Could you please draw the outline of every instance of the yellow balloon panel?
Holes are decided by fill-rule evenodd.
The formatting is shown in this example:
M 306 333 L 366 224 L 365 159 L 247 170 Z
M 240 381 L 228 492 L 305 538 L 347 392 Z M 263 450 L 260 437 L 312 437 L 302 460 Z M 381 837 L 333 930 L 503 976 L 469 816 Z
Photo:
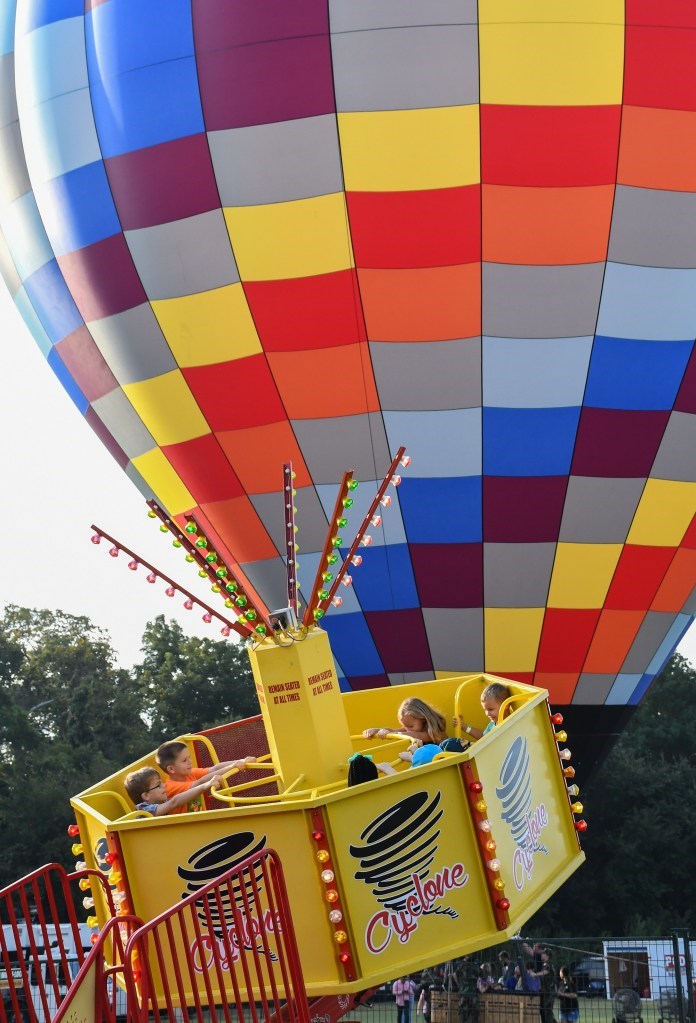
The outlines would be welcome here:
M 219 363 L 256 354 L 263 351 L 258 336 L 241 282 L 214 290 L 181 297 L 153 302 L 152 307 L 179 367 L 185 368 Z
M 478 183 L 480 179 L 479 105 L 393 111 L 381 111 L 337 114 L 345 179 L 347 191 L 384 192 L 413 191 L 455 187 Z
M 270 205 L 227 208 L 223 211 L 240 273 L 245 281 L 289 279 L 331 273 L 354 266 L 344 193 L 338 193 Z
M 526 3 L 484 1 L 479 5 L 480 33 L 481 101 L 488 104 L 541 105 L 586 105 L 619 104 L 622 100 L 624 49 L 624 9 L 619 3 L 567 4 L 556 2 Z

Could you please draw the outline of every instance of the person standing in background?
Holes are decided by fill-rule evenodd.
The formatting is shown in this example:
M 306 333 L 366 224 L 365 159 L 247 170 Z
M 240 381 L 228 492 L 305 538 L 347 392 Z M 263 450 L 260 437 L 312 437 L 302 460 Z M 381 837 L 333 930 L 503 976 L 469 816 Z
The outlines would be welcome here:
M 393 984 L 392 989 L 397 1009 L 397 1023 L 411 1023 L 411 1003 L 415 996 L 416 986 L 409 976 L 405 976 L 397 979 Z

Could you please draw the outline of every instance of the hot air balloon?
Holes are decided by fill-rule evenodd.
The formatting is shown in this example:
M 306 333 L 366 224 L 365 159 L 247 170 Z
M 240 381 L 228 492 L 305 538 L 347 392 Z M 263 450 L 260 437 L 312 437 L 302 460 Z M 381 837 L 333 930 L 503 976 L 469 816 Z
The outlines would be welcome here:
M 413 460 L 342 602 L 325 620 L 342 685 L 347 691 L 482 670 L 546 688 L 566 716 L 580 762 L 589 770 L 627 719 L 688 627 L 696 609 L 696 197 L 696 12 L 681 0 L 529 0 L 412 0 L 146 0 L 19 0 L 4 5 L 1 31 L 0 260 L 6 284 L 49 364 L 85 418 L 141 492 L 180 518 L 189 512 L 222 539 L 230 559 L 269 608 L 283 606 L 285 584 L 281 465 L 294 465 L 301 587 L 312 583 L 342 471 L 352 466 L 360 483 L 351 512 L 358 523 L 400 444 Z

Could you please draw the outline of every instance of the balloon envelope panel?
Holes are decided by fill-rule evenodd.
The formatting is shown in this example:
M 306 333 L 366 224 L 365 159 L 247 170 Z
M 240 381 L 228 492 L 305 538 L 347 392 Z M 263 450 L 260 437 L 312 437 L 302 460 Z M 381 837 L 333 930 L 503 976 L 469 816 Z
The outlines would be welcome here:
M 683 3 L 603 0 L 575 3 L 451 0 L 396 4 L 391 0 L 273 0 L 255 5 L 234 0 L 64 1 L 20 0 L 2 15 L 0 222 L 2 275 L 49 363 L 82 413 L 142 492 L 178 515 L 194 510 L 221 536 L 231 556 L 269 607 L 285 603 L 280 463 L 291 459 L 296 472 L 301 587 L 311 587 L 342 471 L 352 465 L 361 484 L 348 522 L 356 527 L 396 449 L 404 443 L 413 460 L 342 602 L 325 620 L 345 689 L 391 684 L 470 670 L 503 674 L 549 688 L 554 704 L 571 705 L 580 732 L 604 736 L 639 699 L 692 620 L 696 577 L 696 170 L 695 16 Z

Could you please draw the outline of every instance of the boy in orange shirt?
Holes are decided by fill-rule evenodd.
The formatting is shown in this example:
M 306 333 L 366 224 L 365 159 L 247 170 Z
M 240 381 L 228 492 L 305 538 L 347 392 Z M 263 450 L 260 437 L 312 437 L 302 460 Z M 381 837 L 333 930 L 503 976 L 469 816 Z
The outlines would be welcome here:
M 184 742 L 170 741 L 161 745 L 156 753 L 156 761 L 166 776 L 165 793 L 167 800 L 192 788 L 194 784 L 215 776 L 224 774 L 234 769 L 243 769 L 246 764 L 255 761 L 256 757 L 250 757 L 218 763 L 209 768 L 197 768 L 193 766 L 188 746 Z M 200 811 L 205 809 L 201 793 L 199 789 L 191 801 L 169 812 L 174 813 L 181 813 L 189 811 Z

